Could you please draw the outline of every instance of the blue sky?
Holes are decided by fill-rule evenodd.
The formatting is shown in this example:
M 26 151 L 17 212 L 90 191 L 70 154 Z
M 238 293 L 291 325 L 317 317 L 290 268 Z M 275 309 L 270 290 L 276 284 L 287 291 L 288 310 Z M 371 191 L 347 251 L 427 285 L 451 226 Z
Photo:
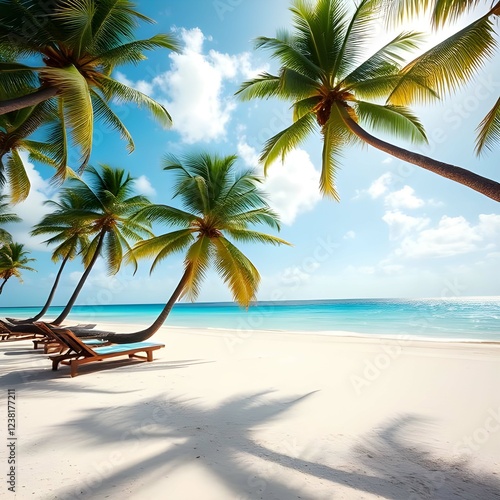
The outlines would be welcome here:
M 289 155 L 284 164 L 273 165 L 264 184 L 272 206 L 281 214 L 283 225 L 281 236 L 295 245 L 289 248 L 247 246 L 243 248 L 262 274 L 259 300 L 382 297 L 451 297 L 477 295 L 500 295 L 500 282 L 497 277 L 500 261 L 500 205 L 470 189 L 390 157 L 369 147 L 345 149 L 337 181 L 341 203 L 320 198 L 318 187 L 321 147 L 320 136 L 315 136 Z M 91 164 L 105 163 L 128 170 L 138 179 L 137 188 L 157 203 L 171 203 L 171 177 L 160 168 L 161 158 L 166 152 L 180 155 L 197 150 L 239 155 L 242 168 L 252 166 L 261 171 L 256 159 L 265 140 L 292 122 L 289 105 L 280 101 L 239 102 L 232 96 L 242 81 L 263 70 L 276 71 L 276 67 L 265 51 L 254 52 L 252 40 L 259 35 L 271 36 L 290 23 L 289 0 L 233 0 L 170 2 L 138 1 L 139 10 L 158 21 L 156 25 L 140 27 L 139 38 L 174 29 L 185 45 L 181 54 L 155 50 L 141 65 L 121 68 L 117 77 L 164 103 L 174 119 L 174 128 L 163 130 L 146 112 L 127 105 L 116 108 L 135 139 L 136 151 L 128 156 L 124 141 L 97 123 Z M 413 108 L 426 126 L 430 145 L 417 148 L 399 141 L 395 143 L 498 180 L 498 150 L 477 158 L 473 152 L 476 127 L 500 94 L 500 59 L 497 55 L 466 89 L 429 106 Z M 46 210 L 42 202 L 58 195 L 50 182 L 51 170 L 29 166 L 33 189 L 28 200 L 15 208 L 25 222 L 8 227 L 17 241 L 26 243 L 36 260 L 37 273 L 24 272 L 22 285 L 13 279 L 6 285 L 0 306 L 35 305 L 43 303 L 59 266 L 50 261 L 50 250 L 40 240 L 29 237 L 28 232 Z M 109 277 L 99 261 L 80 296 L 79 304 L 140 303 L 165 302 L 182 275 L 182 256 L 169 258 L 150 277 L 148 262 L 144 261 L 134 277 L 131 268 L 123 268 L 118 275 Z M 217 275 L 211 273 L 203 286 L 199 301 L 222 301 L 232 299 Z M 76 261 L 67 269 L 53 304 L 65 304 L 83 270 Z M 375 46 L 388 36 L 382 24 L 374 26 Z M 422 20 L 417 27 L 421 29 L 428 24 Z

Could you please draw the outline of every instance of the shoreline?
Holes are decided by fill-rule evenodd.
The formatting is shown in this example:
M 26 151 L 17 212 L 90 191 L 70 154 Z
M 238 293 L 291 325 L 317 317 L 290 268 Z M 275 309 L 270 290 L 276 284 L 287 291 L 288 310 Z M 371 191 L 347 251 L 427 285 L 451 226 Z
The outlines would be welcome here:
M 240 332 L 245 336 L 255 333 L 266 334 L 293 335 L 303 336 L 309 338 L 313 336 L 328 337 L 347 340 L 352 338 L 357 339 L 363 339 L 376 341 L 425 342 L 440 344 L 488 344 L 500 346 L 500 341 L 484 339 L 486 340 L 470 338 L 466 339 L 460 338 L 441 338 L 418 336 L 404 334 L 397 336 L 389 334 L 371 334 L 339 330 L 337 331 L 313 331 L 293 330 L 285 329 L 281 330 L 275 329 L 253 329 Z M 130 333 L 136 329 L 141 329 L 146 328 L 148 324 L 140 322 L 99 321 L 95 328 L 108 331 L 114 331 L 121 333 L 120 329 L 126 326 L 127 330 L 122 333 Z M 209 333 L 212 331 L 230 333 L 235 331 L 234 329 L 222 327 L 207 327 L 189 326 L 169 325 L 168 321 L 160 328 L 184 331 L 189 331 L 200 330 Z M 72 323 L 67 325 L 77 324 L 78 320 L 69 318 Z

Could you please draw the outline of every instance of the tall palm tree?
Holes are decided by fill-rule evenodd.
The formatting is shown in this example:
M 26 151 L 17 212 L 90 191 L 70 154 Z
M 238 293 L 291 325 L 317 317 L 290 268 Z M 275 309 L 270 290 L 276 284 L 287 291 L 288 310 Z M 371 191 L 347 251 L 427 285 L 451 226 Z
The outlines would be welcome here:
M 257 48 L 268 48 L 281 64 L 279 75 L 264 74 L 243 83 L 237 94 L 243 99 L 276 97 L 293 102 L 293 124 L 268 140 L 263 149 L 261 160 L 266 168 L 276 159 L 284 156 L 318 128 L 323 138 L 321 189 L 324 193 L 338 199 L 334 184 L 334 180 L 339 153 L 344 146 L 355 143 L 366 143 L 389 154 L 465 185 L 495 200 L 500 202 L 500 184 L 465 169 L 435 160 L 399 147 L 373 136 L 361 124 L 416 142 L 427 142 L 425 132 L 419 120 L 405 105 L 409 102 L 435 98 L 438 94 L 421 75 L 400 75 L 400 69 L 404 56 L 409 50 L 417 48 L 421 36 L 414 33 L 402 33 L 363 61 L 363 53 L 370 40 L 370 25 L 380 13 L 380 0 L 361 0 L 350 16 L 343 0 L 318 0 L 313 3 L 302 0 L 295 0 L 292 5 L 294 32 L 280 31 L 276 38 L 259 37 L 256 43 Z M 398 93 L 390 103 L 380 104 L 376 101 L 392 94 L 397 87 Z
M 30 262 L 34 261 L 35 259 L 26 257 L 30 252 L 24 249 L 24 244 L 15 243 L 11 243 L 0 248 L 0 279 L 3 280 L 0 286 L 0 294 L 1 294 L 6 283 L 13 276 L 18 278 L 22 283 L 21 270 L 32 271 L 36 270 L 26 265 Z
M 110 275 L 118 272 L 121 266 L 124 252 L 128 252 L 131 248 L 129 241 L 137 242 L 144 237 L 154 236 L 150 229 L 150 223 L 145 220 L 133 220 L 132 218 L 137 212 L 150 204 L 149 200 L 145 196 L 133 194 L 134 179 L 122 169 L 115 169 L 107 165 L 101 165 L 100 171 L 92 167 L 88 168 L 90 184 L 78 179 L 70 179 L 64 192 L 66 197 L 75 197 L 80 200 L 77 206 L 63 206 L 51 215 L 49 222 L 54 225 L 59 224 L 61 228 L 73 225 L 79 228 L 87 227 L 89 236 L 91 240 L 83 255 L 85 267 L 84 272 L 66 306 L 53 323 L 57 325 L 61 324 L 70 312 L 84 284 L 99 256 L 103 255 Z M 130 261 L 136 266 L 136 260 L 132 257 Z
M 16 215 L 16 214 L 8 212 L 9 208 L 9 203 L 6 201 L 8 197 L 4 194 L 0 194 L 0 225 L 8 223 L 17 222 L 21 221 L 21 218 Z M 9 232 L 4 229 L 0 227 L 0 248 L 4 245 L 11 242 L 12 238 Z
M 141 210 L 136 217 L 140 220 L 144 219 L 179 228 L 170 232 L 137 243 L 128 255 L 130 259 L 154 257 L 151 273 L 163 259 L 176 252 L 185 252 L 184 271 L 176 288 L 156 320 L 147 329 L 129 334 L 104 334 L 98 336 L 114 343 L 123 343 L 143 341 L 155 334 L 166 320 L 173 306 L 180 297 L 185 296 L 193 300 L 198 296 L 201 284 L 210 266 L 214 266 L 217 272 L 229 287 L 235 301 L 246 307 L 255 299 L 260 277 L 254 265 L 228 238 L 238 242 L 264 243 L 277 245 L 289 243 L 281 239 L 249 228 L 251 224 L 263 224 L 279 230 L 278 216 L 270 209 L 257 185 L 261 180 L 251 171 L 236 172 L 236 156 L 219 157 L 206 154 L 198 154 L 187 157 L 182 162 L 172 156 L 165 158 L 164 169 L 178 173 L 174 195 L 182 200 L 183 210 L 165 205 L 152 205 Z
M 55 216 L 48 214 L 37 224 L 31 232 L 31 236 L 45 235 L 49 234 L 53 235 L 44 242 L 48 244 L 58 244 L 52 254 L 52 258 L 53 262 L 62 261 L 46 301 L 40 312 L 33 317 L 22 321 L 25 322 L 32 322 L 37 321 L 45 315 L 52 302 L 54 296 L 64 269 L 68 261 L 73 260 L 76 256 L 85 252 L 89 245 L 88 227 L 75 219 L 65 220 L 63 215 L 71 212 L 84 209 L 82 201 L 75 192 L 66 189 L 62 193 L 59 201 L 48 200 L 44 203 L 54 208 Z
M 164 125 L 171 124 L 171 117 L 164 107 L 149 97 L 111 77 L 112 71 L 120 65 L 136 64 L 145 59 L 144 51 L 159 48 L 178 49 L 178 43 L 172 35 L 159 34 L 144 40 L 134 40 L 134 32 L 141 21 L 154 22 L 135 10 L 135 4 L 127 0 L 53 0 L 49 2 L 41 0 L 0 0 L 0 87 L 4 90 L 0 95 L 0 114 L 35 105 L 48 99 L 57 98 L 58 112 L 63 126 L 53 128 L 50 142 L 61 142 L 64 146 L 64 155 L 60 158 L 58 176 L 64 180 L 67 161 L 68 130 L 74 144 L 81 148 L 81 169 L 87 164 L 91 153 L 94 116 L 101 119 L 117 131 L 127 141 L 130 152 L 135 148 L 129 132 L 108 104 L 112 100 L 130 102 L 147 109 Z M 35 92 L 27 92 L 26 88 L 35 88 Z M 33 64 L 33 57 L 39 61 Z M 19 62 L 26 60 L 27 64 Z

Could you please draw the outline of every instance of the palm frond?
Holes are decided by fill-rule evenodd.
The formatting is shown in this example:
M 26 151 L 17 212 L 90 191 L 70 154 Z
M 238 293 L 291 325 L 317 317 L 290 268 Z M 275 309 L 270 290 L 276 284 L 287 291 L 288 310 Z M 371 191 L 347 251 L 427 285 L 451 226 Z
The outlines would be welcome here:
M 488 16 L 484 16 L 443 41 L 412 61 L 401 71 L 402 77 L 399 83 L 388 97 L 387 102 L 394 104 L 405 104 L 416 100 L 422 96 L 417 93 L 412 97 L 409 90 L 408 81 L 423 81 L 426 87 L 430 87 L 440 95 L 457 89 L 465 82 L 469 81 L 493 54 L 495 45 L 494 24 Z
M 347 75 L 343 79 L 343 84 L 348 89 L 356 84 L 369 80 L 396 75 L 399 71 L 407 53 L 410 51 L 418 49 L 420 43 L 423 39 L 423 34 L 414 32 L 402 32 L 354 69 Z
M 477 136 L 475 152 L 479 155 L 485 152 L 485 149 L 493 150 L 491 149 L 500 142 L 500 97 L 496 102 L 493 107 L 481 122 L 477 128 L 478 136 Z
M 407 108 L 402 106 L 384 105 L 380 105 L 358 100 L 355 104 L 356 111 L 360 121 L 364 122 L 374 129 L 389 133 L 399 138 L 409 140 L 414 143 L 427 143 L 427 137 L 423 126 L 417 117 Z
M 264 99 L 271 97 L 280 97 L 280 77 L 264 72 L 259 75 L 255 78 L 243 82 L 238 90 L 235 94 L 243 101 L 247 101 L 255 98 Z
M 35 87 L 38 83 L 38 78 L 34 69 L 19 63 L 9 62 L 4 62 L 0 61 L 0 100 L 7 99 L 33 92 L 37 90 Z
M 296 147 L 305 140 L 308 135 L 315 129 L 315 118 L 313 114 L 307 114 L 299 119 L 290 126 L 266 141 L 263 151 L 259 160 L 264 163 L 264 168 L 266 172 L 270 164 L 281 157 L 283 161 L 287 153 Z
M 115 99 L 119 102 L 132 102 L 138 106 L 147 108 L 160 124 L 167 127 L 171 125 L 172 121 L 171 117 L 166 108 L 153 99 L 146 95 L 105 75 L 100 75 L 98 79 L 106 99 Z
M 353 69 L 357 64 L 366 48 L 368 41 L 372 31 L 372 26 L 378 15 L 380 10 L 380 0 L 361 0 L 356 7 L 348 24 L 344 20 L 342 44 L 335 62 L 335 66 L 331 70 L 331 74 L 337 76 L 340 80 Z
M 15 149 L 11 149 L 5 165 L 7 179 L 9 184 L 10 192 L 10 198 L 12 203 L 16 204 L 26 199 L 29 193 L 31 185 L 22 160 L 17 150 Z
M 127 141 L 127 149 L 129 153 L 133 152 L 135 148 L 135 145 L 132 137 L 128 130 L 116 114 L 112 110 L 103 98 L 95 91 L 91 90 L 91 95 L 94 111 L 97 119 L 103 121 L 105 125 L 109 126 L 120 133 L 121 138 Z
M 194 237 L 191 230 L 187 229 L 183 229 L 138 242 L 134 246 L 132 252 L 137 259 L 146 258 L 154 258 L 150 271 L 152 273 L 158 264 L 170 255 L 184 250 L 193 243 Z M 125 255 L 126 260 L 130 260 L 130 254 Z
M 286 245 L 291 246 L 291 244 L 283 239 L 275 236 L 253 230 L 239 228 L 233 227 L 229 227 L 224 230 L 236 241 L 247 243 L 260 243 L 276 245 Z
M 63 5 L 57 5 L 51 14 L 55 23 L 61 27 L 64 34 L 64 40 L 66 45 L 71 48 L 76 57 L 79 58 L 84 50 L 91 45 L 93 37 L 92 26 L 93 17 L 96 10 L 96 2 L 92 0 L 66 0 Z
M 41 76 L 59 89 L 60 89 L 60 100 L 63 104 L 63 109 L 65 125 L 69 126 L 73 144 L 81 150 L 81 156 L 78 169 L 83 170 L 86 166 L 89 160 L 92 148 L 93 130 L 93 112 L 92 103 L 87 82 L 85 78 L 74 65 L 63 68 L 43 68 L 40 72 Z
M 255 298 L 260 280 L 260 275 L 255 267 L 246 256 L 224 237 L 219 237 L 212 240 L 215 247 L 215 255 L 214 257 L 216 270 L 231 291 L 234 301 L 247 308 Z
M 206 276 L 209 267 L 212 250 L 212 244 L 210 238 L 205 236 L 200 236 L 189 248 L 186 254 L 185 261 L 186 268 L 191 269 L 185 287 L 181 296 L 185 296 L 192 301 L 196 300 L 199 294 L 201 285 Z
M 142 53 L 146 50 L 152 50 L 156 48 L 167 48 L 176 51 L 180 48 L 177 41 L 172 35 L 158 34 L 148 39 L 140 40 L 135 40 L 112 48 L 99 54 L 97 60 L 106 68 L 106 72 L 110 73 L 113 68 L 118 65 L 129 64 L 136 64 L 148 58 Z

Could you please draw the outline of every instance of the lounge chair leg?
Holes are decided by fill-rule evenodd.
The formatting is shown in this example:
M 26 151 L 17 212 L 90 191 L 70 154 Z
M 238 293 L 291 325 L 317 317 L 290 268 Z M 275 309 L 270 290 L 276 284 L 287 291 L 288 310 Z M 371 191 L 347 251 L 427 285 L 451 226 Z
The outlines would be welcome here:
M 152 351 L 148 351 L 146 352 L 147 356 L 147 360 L 148 362 L 152 362 L 153 360 L 153 355 Z
M 59 368 L 58 367 L 60 360 L 56 359 L 53 359 L 52 366 L 52 370 L 55 371 Z
M 77 371 L 78 365 L 72 361 L 70 364 L 71 369 L 71 373 L 70 375 L 71 377 L 75 377 L 77 375 Z

